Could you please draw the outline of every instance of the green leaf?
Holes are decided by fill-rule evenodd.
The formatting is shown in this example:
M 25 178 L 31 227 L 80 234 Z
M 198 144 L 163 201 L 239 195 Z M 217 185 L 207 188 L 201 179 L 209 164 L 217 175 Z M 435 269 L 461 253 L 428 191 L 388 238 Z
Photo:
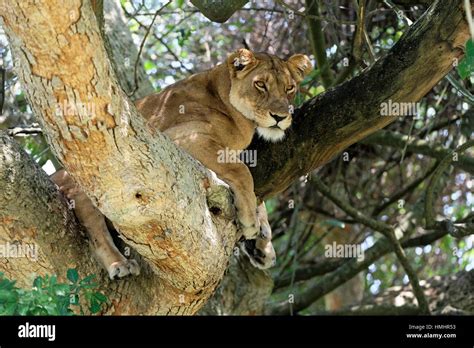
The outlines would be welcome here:
M 17 294 L 14 292 L 7 290 L 0 290 L 0 303 L 6 303 L 13 302 L 17 301 Z
M 470 66 L 467 60 L 462 60 L 458 65 L 457 67 L 458 73 L 462 79 L 465 79 L 470 76 Z
M 469 57 L 474 57 L 474 42 L 470 39 L 468 39 L 466 43 L 466 56 Z
M 86 284 L 96 284 L 92 282 L 96 277 L 96 275 L 94 274 L 90 274 L 92 275 L 87 276 L 80 281 L 79 284 L 83 285 Z
M 39 289 L 42 288 L 43 284 L 43 278 L 39 276 L 40 277 L 36 277 L 33 282 L 33 287 L 35 287 Z
M 71 282 L 75 284 L 78 281 L 79 277 L 78 273 L 76 269 L 68 269 L 67 272 L 67 279 L 71 281 Z
M 5 305 L 5 309 L 3 310 L 4 311 L 0 310 L 0 315 L 15 315 L 17 306 L 17 303 L 9 303 Z
M 101 303 L 103 303 L 107 302 L 107 297 L 101 293 L 97 292 L 98 293 L 94 293 L 94 297 Z
M 96 298 L 92 296 L 90 304 L 90 312 L 94 314 L 99 312 L 101 308 L 100 305 L 100 304 Z
M 470 38 L 466 43 L 465 48 L 466 46 L 466 52 L 463 60 L 458 64 L 457 69 L 459 74 L 462 79 L 465 79 L 470 76 L 474 71 L 474 43 Z
M 55 293 L 56 295 L 61 296 L 65 296 L 69 294 L 70 292 L 70 286 L 67 284 L 58 284 L 54 287 Z

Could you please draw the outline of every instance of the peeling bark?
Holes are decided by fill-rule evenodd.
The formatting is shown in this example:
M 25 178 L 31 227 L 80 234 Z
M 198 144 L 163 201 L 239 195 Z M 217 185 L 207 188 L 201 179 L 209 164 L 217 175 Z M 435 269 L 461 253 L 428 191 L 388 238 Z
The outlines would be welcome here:
M 265 304 L 272 292 L 273 288 L 273 281 L 268 271 L 259 270 L 252 266 L 248 258 L 240 253 L 232 257 L 227 271 L 221 283 L 214 294 L 208 301 L 204 307 L 197 313 L 200 315 L 263 315 Z
M 119 86 L 109 62 L 90 2 L 77 0 L 65 2 L 0 2 L 0 11 L 13 53 L 17 61 L 16 68 L 32 109 L 38 117 L 54 153 L 83 189 L 120 232 L 121 236 L 144 260 L 156 275 L 152 303 L 148 302 L 150 309 L 137 313 L 146 314 L 194 314 L 212 293 L 222 277 L 235 241 L 236 226 L 222 216 L 214 217 L 208 210 L 206 193 L 208 189 L 221 183 L 188 155 L 179 149 L 162 134 L 152 134 Z M 129 313 L 130 302 L 138 299 L 120 297 L 121 314 Z M 143 283 L 145 275 L 136 280 L 129 282 Z

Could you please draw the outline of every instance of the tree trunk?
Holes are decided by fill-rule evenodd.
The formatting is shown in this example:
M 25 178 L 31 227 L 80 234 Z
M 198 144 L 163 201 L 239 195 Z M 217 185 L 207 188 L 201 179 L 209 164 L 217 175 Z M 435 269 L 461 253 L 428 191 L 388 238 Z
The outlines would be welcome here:
M 22 82 L 31 107 L 40 120 L 43 129 L 57 157 L 98 207 L 113 223 L 127 244 L 135 249 L 154 274 L 126 281 L 134 286 L 153 280 L 153 286 L 148 289 L 135 289 L 137 296 L 120 297 L 120 313 L 137 313 L 137 298 L 149 293 L 147 308 L 140 308 L 140 314 L 195 313 L 212 293 L 222 277 L 235 242 L 236 228 L 226 213 L 213 217 L 208 208 L 207 196 L 211 193 L 215 204 L 224 212 L 232 211 L 230 193 L 213 176 L 161 134 L 152 134 L 119 86 L 107 57 L 102 38 L 91 6 L 88 1 L 48 2 L 41 3 L 0 1 L 0 11 L 13 53 L 17 61 L 17 74 Z M 62 249 L 70 246 L 60 244 L 56 253 L 63 254 Z

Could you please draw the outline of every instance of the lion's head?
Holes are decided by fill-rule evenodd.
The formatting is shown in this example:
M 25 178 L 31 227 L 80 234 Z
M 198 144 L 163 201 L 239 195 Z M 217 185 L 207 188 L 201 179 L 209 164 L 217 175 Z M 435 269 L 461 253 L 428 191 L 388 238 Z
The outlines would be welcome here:
M 291 103 L 295 96 L 299 84 L 312 69 L 312 65 L 308 57 L 302 54 L 293 55 L 286 61 L 272 55 L 264 53 L 254 53 L 246 49 L 240 49 L 228 57 L 227 62 L 231 80 L 230 101 L 233 107 L 247 118 L 255 122 L 257 126 L 257 133 L 266 140 L 273 141 L 279 141 L 284 137 L 286 129 L 292 124 L 292 107 Z

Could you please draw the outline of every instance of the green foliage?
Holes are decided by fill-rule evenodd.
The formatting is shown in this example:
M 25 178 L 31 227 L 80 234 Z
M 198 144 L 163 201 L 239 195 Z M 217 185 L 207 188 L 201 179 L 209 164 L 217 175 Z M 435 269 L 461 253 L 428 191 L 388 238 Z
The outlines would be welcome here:
M 80 302 L 80 295 L 84 298 L 88 304 L 88 310 L 94 314 L 100 312 L 102 305 L 107 302 L 107 297 L 97 290 L 98 285 L 93 280 L 96 275 L 90 275 L 80 280 L 77 270 L 70 268 L 67 272 L 68 283 L 59 283 L 55 275 L 50 276 L 38 277 L 33 281 L 32 289 L 21 289 L 16 287 L 14 281 L 8 279 L 0 271 L 0 315 L 64 315 L 69 316 L 74 314 L 73 310 L 71 306 L 78 306 L 81 314 L 84 314 L 84 309 Z
M 470 38 L 466 43 L 466 53 L 464 59 L 458 64 L 457 69 L 459 74 L 462 79 L 466 79 L 466 78 L 471 76 L 471 75 L 474 71 L 474 43 Z

